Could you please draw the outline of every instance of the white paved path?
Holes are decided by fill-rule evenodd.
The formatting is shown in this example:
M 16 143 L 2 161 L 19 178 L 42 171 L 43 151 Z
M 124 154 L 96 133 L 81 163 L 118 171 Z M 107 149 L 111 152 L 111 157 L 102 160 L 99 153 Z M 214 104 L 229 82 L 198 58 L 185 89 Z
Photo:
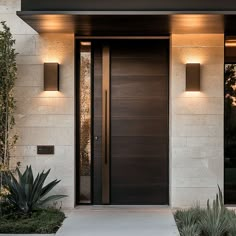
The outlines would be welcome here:
M 149 206 L 91 206 L 86 207 L 79 207 L 72 212 L 65 221 L 61 229 L 57 232 L 56 236 L 179 236 L 177 228 L 171 211 L 169 207 Z

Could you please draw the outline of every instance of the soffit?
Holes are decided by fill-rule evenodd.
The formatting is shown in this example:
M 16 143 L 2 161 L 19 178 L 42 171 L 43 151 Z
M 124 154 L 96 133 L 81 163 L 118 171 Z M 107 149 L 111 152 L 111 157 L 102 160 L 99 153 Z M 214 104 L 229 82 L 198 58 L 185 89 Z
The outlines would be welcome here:
M 108 36 L 150 36 L 167 35 L 171 33 L 185 34 L 206 33 L 218 33 L 235 34 L 236 30 L 236 12 L 185 12 L 149 11 L 97 11 L 93 12 L 89 11 L 51 11 L 21 11 L 16 14 L 39 33 L 73 33 L 82 36 Z

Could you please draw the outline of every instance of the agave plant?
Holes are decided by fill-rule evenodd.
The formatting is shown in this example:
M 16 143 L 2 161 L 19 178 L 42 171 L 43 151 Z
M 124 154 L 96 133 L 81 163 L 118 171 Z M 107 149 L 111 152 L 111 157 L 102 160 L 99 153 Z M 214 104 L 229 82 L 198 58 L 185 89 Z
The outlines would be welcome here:
M 6 198 L 10 203 L 22 212 L 26 214 L 31 213 L 35 209 L 50 201 L 54 201 L 67 196 L 65 195 L 56 195 L 46 196 L 61 180 L 55 180 L 51 182 L 44 186 L 45 181 L 50 172 L 50 171 L 38 173 L 37 177 L 34 180 L 34 178 L 31 166 L 27 166 L 25 172 L 21 173 L 18 167 L 16 171 L 18 175 L 18 179 L 10 172 L 4 175 L 5 179 L 5 187 L 8 189 L 9 193 Z

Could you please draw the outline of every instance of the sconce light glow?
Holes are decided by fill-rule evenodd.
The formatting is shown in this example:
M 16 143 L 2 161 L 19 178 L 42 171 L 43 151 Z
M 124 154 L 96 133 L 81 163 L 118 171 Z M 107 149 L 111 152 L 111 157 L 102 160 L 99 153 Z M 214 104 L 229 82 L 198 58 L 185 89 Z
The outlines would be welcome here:
M 191 92 L 185 91 L 187 92 L 182 93 L 181 96 L 181 97 L 188 98 L 194 98 L 205 97 L 204 93 L 199 91 Z
M 187 63 L 186 66 L 186 91 L 189 92 L 199 92 L 200 90 L 200 63 Z
M 59 91 L 59 64 L 57 63 L 44 63 L 44 91 Z
M 44 91 L 40 93 L 39 96 L 43 98 L 63 98 L 64 96 L 64 94 L 59 91 Z

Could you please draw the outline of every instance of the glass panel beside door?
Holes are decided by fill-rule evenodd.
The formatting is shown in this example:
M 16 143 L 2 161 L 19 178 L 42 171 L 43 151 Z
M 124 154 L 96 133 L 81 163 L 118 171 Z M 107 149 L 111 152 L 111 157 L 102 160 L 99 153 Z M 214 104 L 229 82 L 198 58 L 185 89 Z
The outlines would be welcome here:
M 79 170 L 80 180 L 79 187 L 80 185 L 79 202 L 81 204 L 87 204 L 91 203 L 91 42 L 80 42 L 80 80 L 79 84 L 80 90 L 79 88 L 80 110 L 80 157 Z

